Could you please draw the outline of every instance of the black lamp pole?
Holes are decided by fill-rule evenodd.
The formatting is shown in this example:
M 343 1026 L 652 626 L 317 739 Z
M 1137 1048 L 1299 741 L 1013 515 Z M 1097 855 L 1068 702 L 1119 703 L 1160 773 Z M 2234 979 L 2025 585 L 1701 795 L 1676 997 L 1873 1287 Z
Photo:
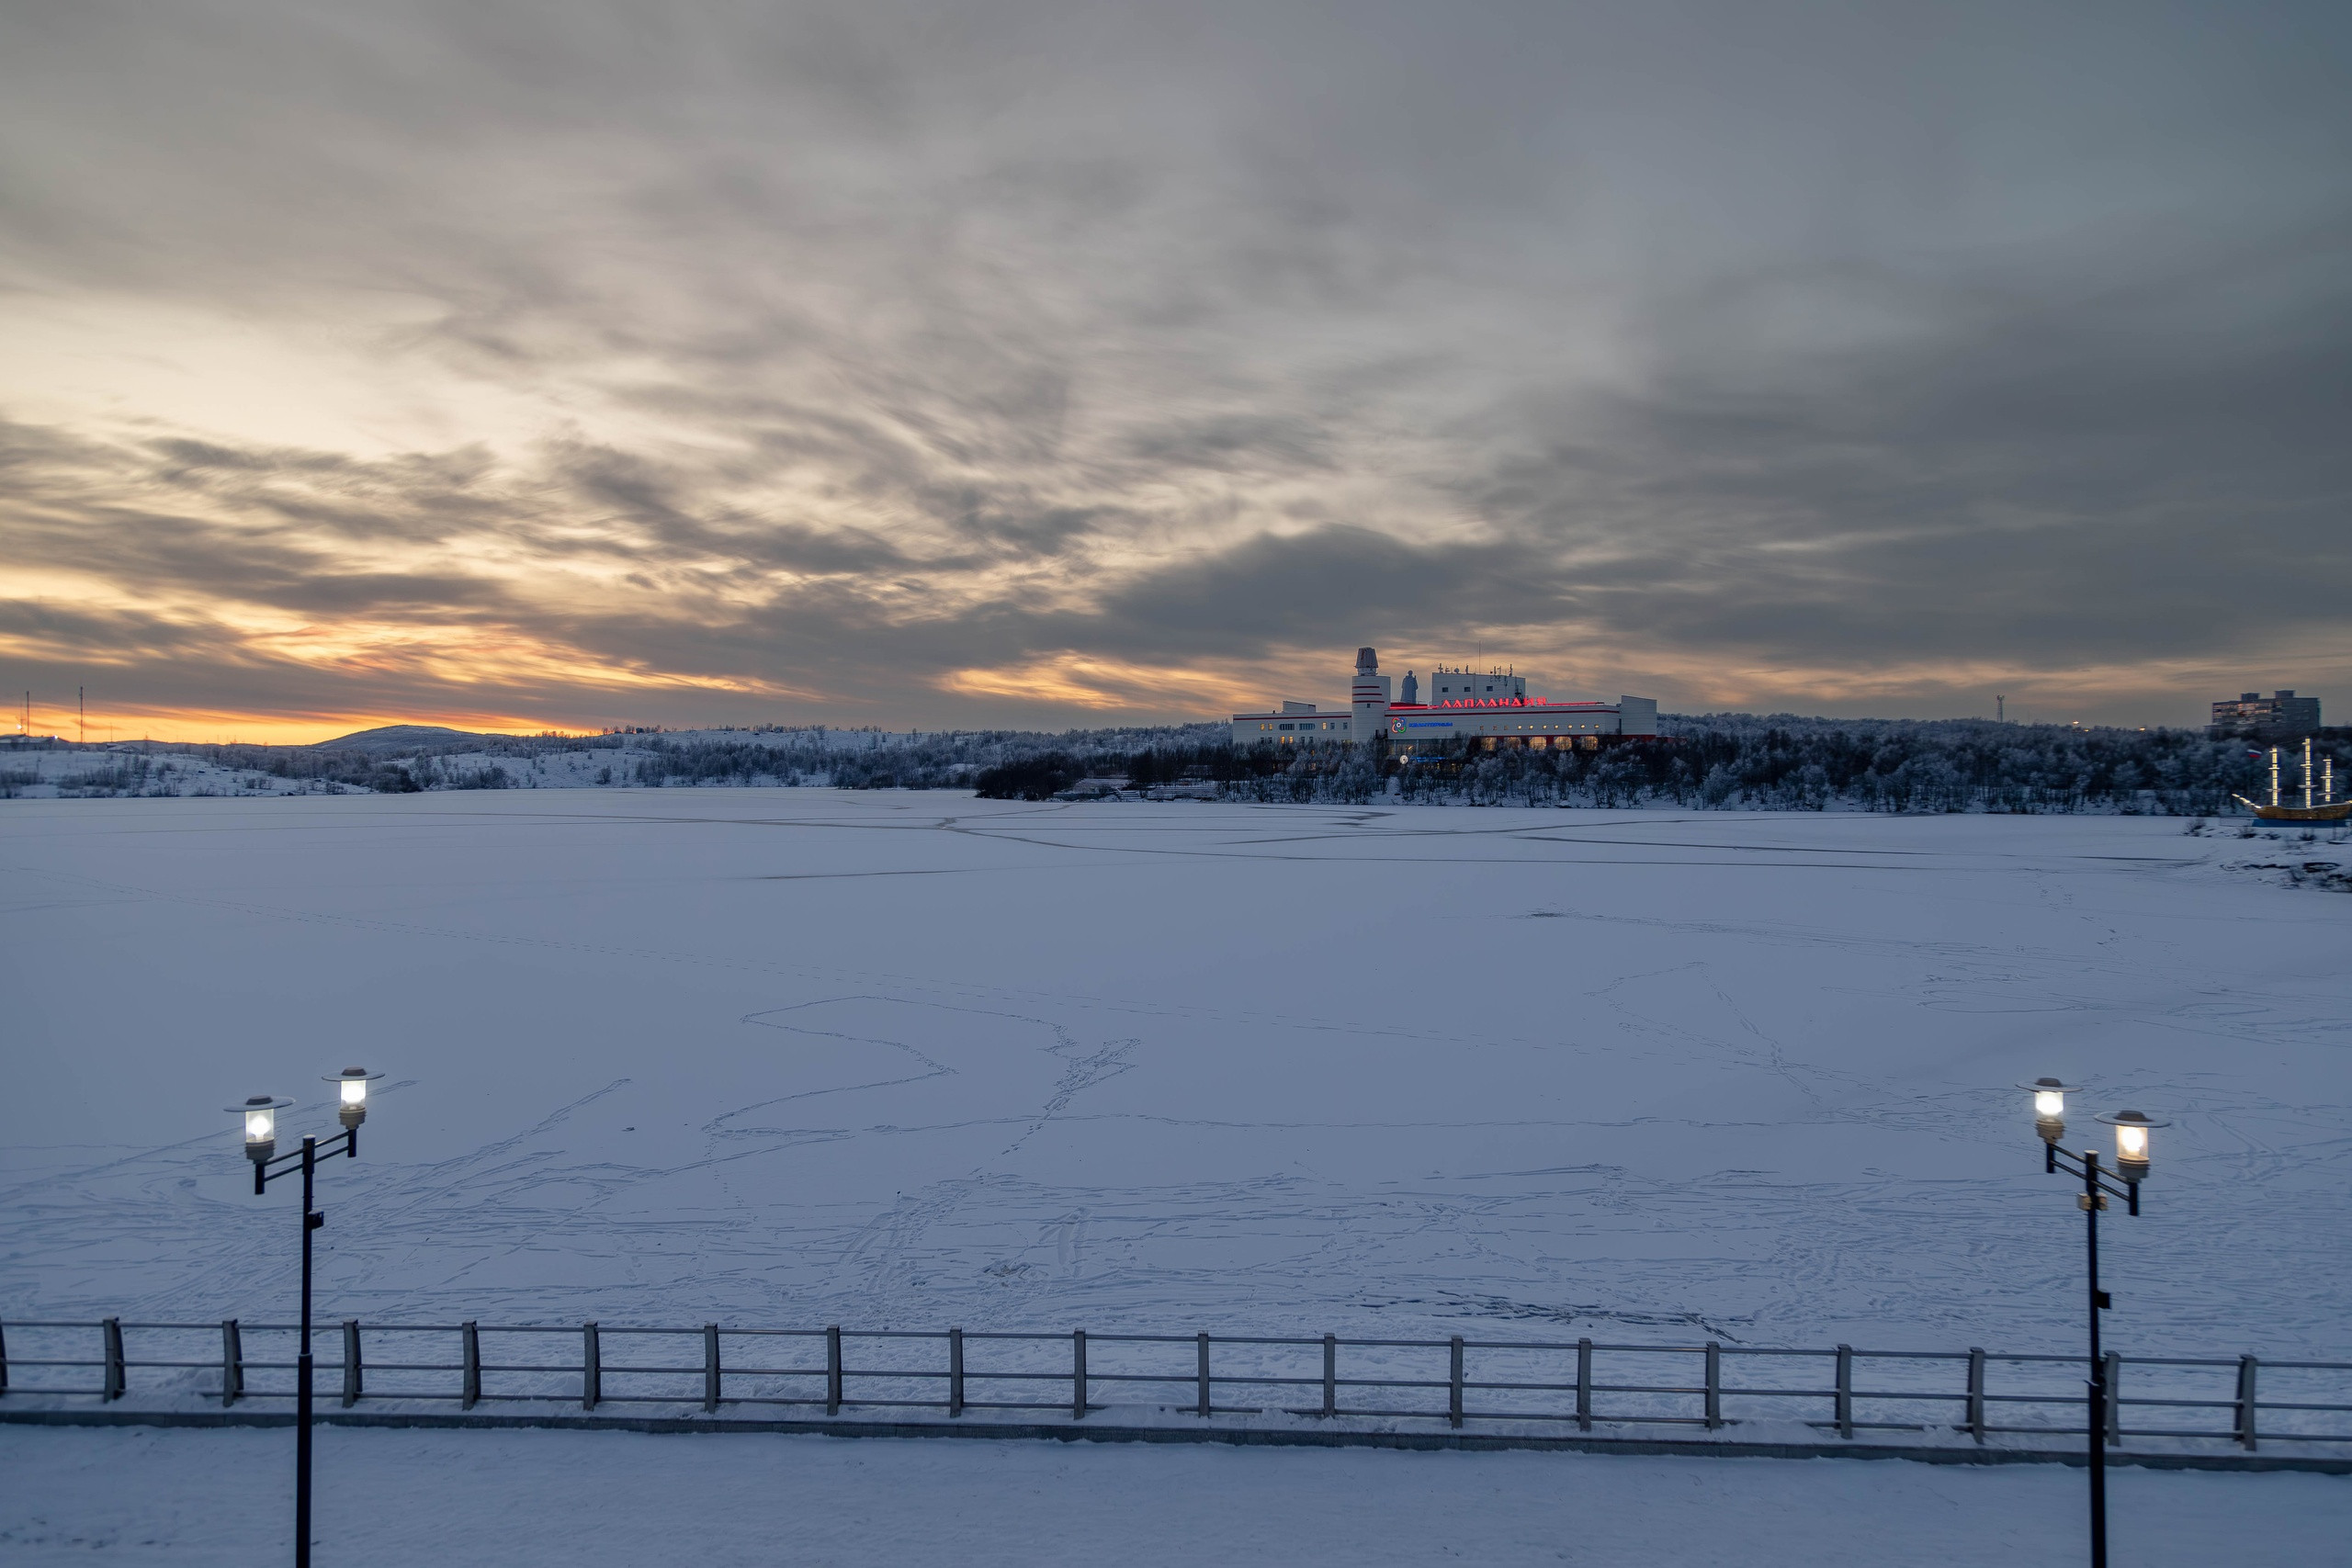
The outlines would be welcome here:
M 2108 1568 L 2105 1445 L 2112 1391 L 2108 1387 L 2100 1329 L 2100 1314 L 2111 1306 L 2111 1296 L 2100 1288 L 2098 1268 L 2098 1217 L 2112 1197 L 2123 1200 L 2132 1217 L 2140 1215 L 2140 1182 L 2147 1174 L 2147 1129 L 2162 1124 L 2131 1110 L 2099 1119 L 2118 1127 L 2117 1181 L 2105 1173 L 2098 1151 L 2087 1149 L 2077 1156 L 2060 1148 L 2064 1124 L 2055 1109 L 2043 1109 L 2037 1124 L 2045 1146 L 2045 1172 L 2079 1175 L 2085 1185 L 2076 1201 L 2086 1218 L 2088 1375 L 2086 1393 L 2086 1427 L 2089 1504 L 2090 1562 L 2093 1568 Z M 2037 1093 L 2037 1107 L 2058 1104 L 2066 1087 L 2051 1078 L 2025 1086 Z
M 255 1196 L 263 1195 L 268 1182 L 300 1170 L 302 1182 L 300 1339 L 298 1359 L 294 1568 L 309 1568 L 311 1558 L 313 1391 L 312 1329 L 312 1232 L 325 1224 L 325 1214 L 315 1206 L 314 1182 L 318 1160 L 339 1154 L 356 1158 L 357 1130 L 366 1118 L 366 1088 L 370 1079 L 383 1076 L 351 1067 L 334 1080 L 345 1086 L 339 1117 L 345 1131 L 322 1144 L 315 1136 L 303 1136 L 300 1150 L 274 1158 L 274 1118 L 263 1124 L 259 1138 L 249 1121 L 245 1147 L 253 1163 Z M 254 1097 L 248 1107 L 256 1109 L 276 1104 L 265 1097 Z

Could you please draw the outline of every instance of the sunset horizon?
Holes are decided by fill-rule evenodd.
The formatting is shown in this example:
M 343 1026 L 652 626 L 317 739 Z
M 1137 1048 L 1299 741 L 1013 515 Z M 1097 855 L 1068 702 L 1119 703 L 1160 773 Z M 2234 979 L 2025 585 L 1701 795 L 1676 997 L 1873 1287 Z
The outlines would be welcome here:
M 2352 552 L 2342 370 L 2352 358 L 2352 141 L 2318 20 L 2254 15 L 2218 50 L 2193 14 L 1834 12 L 1809 7 L 1371 9 L 1343 25 L 1310 7 L 1101 8 L 786 6 L 757 14 L 504 6 L 482 17 L 232 0 L 221 7 L 134 14 L 98 3 L 17 33 L 0 73 L 0 158 L 14 217 L 0 243 L 0 688 L 56 714 L 81 686 L 119 728 L 300 736 L 384 716 L 492 729 L 760 722 L 1031 728 L 1205 718 L 1337 681 L 1360 643 L 1413 660 L 1508 662 L 1564 695 L 1654 694 L 1667 710 L 1951 717 L 2012 707 L 2056 722 L 2192 726 L 2211 702 L 2256 685 L 2352 703 Z

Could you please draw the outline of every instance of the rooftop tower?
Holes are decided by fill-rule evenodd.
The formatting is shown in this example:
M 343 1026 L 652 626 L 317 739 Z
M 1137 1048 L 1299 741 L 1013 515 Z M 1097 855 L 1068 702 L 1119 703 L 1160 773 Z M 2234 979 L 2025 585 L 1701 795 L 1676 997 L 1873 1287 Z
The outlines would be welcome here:
M 1361 744 L 1379 744 L 1386 739 L 1392 699 L 1392 677 L 1378 673 L 1376 649 L 1364 646 L 1358 650 L 1351 708 L 1351 739 Z

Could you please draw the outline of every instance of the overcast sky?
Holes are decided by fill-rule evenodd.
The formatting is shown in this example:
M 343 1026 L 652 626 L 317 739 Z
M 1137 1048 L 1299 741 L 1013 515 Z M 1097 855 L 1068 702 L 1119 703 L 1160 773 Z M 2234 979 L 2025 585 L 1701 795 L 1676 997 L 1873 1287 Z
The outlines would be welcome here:
M 668 4 L 82 0 L 7 9 L 0 31 L 0 669 L 52 721 L 81 684 L 117 733 L 315 737 L 398 717 L 498 728 L 716 721 L 1062 724 L 1199 716 L 1279 696 L 1340 701 L 1358 643 L 1396 671 L 1438 660 L 1512 662 L 1546 695 L 1656 694 L 1669 709 L 1989 716 L 1996 691 L 2034 719 L 2198 723 L 2211 698 L 2284 684 L 2352 705 L 2352 10 L 2335 4 Z

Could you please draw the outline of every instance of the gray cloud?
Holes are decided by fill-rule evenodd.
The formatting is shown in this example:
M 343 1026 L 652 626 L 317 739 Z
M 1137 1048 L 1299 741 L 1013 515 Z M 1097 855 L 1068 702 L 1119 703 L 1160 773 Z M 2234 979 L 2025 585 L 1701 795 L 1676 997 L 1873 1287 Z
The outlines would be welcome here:
M 96 1 L 0 21 L 0 320 L 158 322 L 139 351 L 208 378 L 224 342 L 353 374 L 310 424 L 262 396 L 155 402 L 143 359 L 94 345 L 40 378 L 0 378 L 0 542 L 44 584 L 0 620 L 25 682 L 104 678 L 128 702 L 292 711 L 502 711 L 541 720 L 787 716 L 977 722 L 1055 714 L 958 673 L 1072 670 L 1137 711 L 1182 705 L 1159 670 L 1268 687 L 1335 668 L 1359 640 L 1456 658 L 1484 648 L 1565 680 L 1715 701 L 1941 712 L 1987 671 L 2081 698 L 2082 716 L 2185 721 L 2223 671 L 2352 698 L 2346 413 L 2352 377 L 2351 25 L 2338 7 L 1669 6 L 990 6 L 218 5 L 158 12 Z M 275 628 L 289 615 L 390 649 L 321 660 Z M 478 654 L 436 662 L 399 650 L 435 634 Z

